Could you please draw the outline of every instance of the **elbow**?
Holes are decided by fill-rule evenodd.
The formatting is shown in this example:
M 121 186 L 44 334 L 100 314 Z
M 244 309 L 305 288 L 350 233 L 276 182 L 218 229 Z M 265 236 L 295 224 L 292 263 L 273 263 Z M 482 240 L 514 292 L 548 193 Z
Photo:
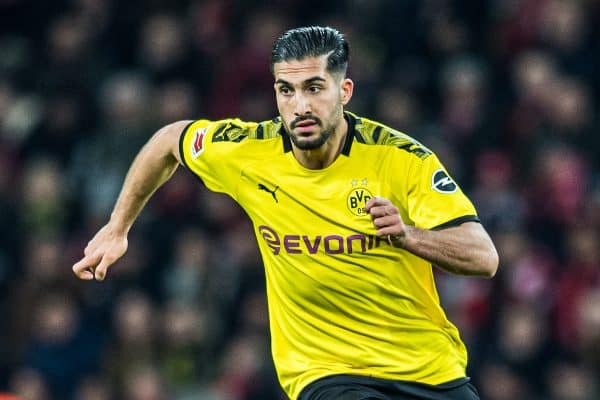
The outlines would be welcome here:
M 499 256 L 493 244 L 490 249 L 484 253 L 483 259 L 481 265 L 481 275 L 486 278 L 490 279 L 494 277 L 498 269 L 499 263 Z

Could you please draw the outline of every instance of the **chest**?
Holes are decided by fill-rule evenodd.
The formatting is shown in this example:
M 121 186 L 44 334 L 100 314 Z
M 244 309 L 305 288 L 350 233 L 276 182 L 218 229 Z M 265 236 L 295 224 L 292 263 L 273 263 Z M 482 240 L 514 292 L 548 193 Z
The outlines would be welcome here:
M 372 232 L 370 216 L 366 213 L 365 206 L 369 199 L 375 196 L 390 198 L 394 196 L 383 172 L 358 161 L 346 160 L 327 169 L 316 171 L 303 170 L 290 163 L 271 164 L 267 163 L 258 163 L 243 169 L 238 194 L 238 201 L 244 208 L 256 225 L 266 225 L 285 230 L 296 230 L 307 233 L 321 233 L 334 232 L 344 234 L 355 232 Z

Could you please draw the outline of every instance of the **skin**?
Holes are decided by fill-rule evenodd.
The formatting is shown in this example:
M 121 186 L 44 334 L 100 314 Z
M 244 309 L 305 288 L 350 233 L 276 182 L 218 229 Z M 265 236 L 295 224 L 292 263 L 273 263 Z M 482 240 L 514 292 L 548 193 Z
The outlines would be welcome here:
M 327 60 L 326 56 L 322 56 L 277 63 L 274 67 L 275 82 L 274 86 L 278 110 L 286 130 L 292 142 L 292 148 L 295 156 L 299 163 L 308 169 L 318 169 L 326 167 L 332 163 L 339 154 L 348 129 L 347 123 L 343 116 L 343 108 L 349 101 L 352 96 L 354 83 L 340 73 L 332 74 L 326 70 Z M 312 123 L 312 125 L 303 127 L 296 126 L 303 123 Z
M 320 169 L 329 166 L 338 157 L 348 130 L 347 124 L 343 116 L 343 108 L 351 99 L 354 86 L 353 82 L 341 74 L 330 74 L 326 68 L 326 55 L 277 63 L 274 67 L 275 89 L 278 110 L 286 130 L 290 137 L 294 156 L 301 165 L 309 169 Z M 137 217 L 153 193 L 170 178 L 180 163 L 178 147 L 180 134 L 189 121 L 179 121 L 160 129 L 139 152 L 131 166 L 108 223 L 100 229 L 84 250 L 84 257 L 72 266 L 74 273 L 82 280 L 104 280 L 108 270 L 127 250 L 127 235 Z M 367 202 L 366 208 L 379 235 L 387 238 L 391 245 L 412 252 L 448 272 L 463 275 L 494 276 L 498 266 L 498 254 L 489 236 L 480 223 L 470 222 L 438 231 L 425 230 L 404 224 L 397 207 L 386 198 L 374 197 Z
M 390 200 L 380 197 L 373 197 L 365 205 L 366 211 L 370 214 L 378 236 L 387 236 L 388 241 L 392 246 L 404 249 L 428 261 L 447 272 L 460 275 L 473 275 L 491 278 L 495 275 L 499 262 L 499 257 L 491 239 L 481 224 L 476 222 L 467 222 L 455 227 L 451 227 L 438 231 L 421 229 L 413 226 L 405 225 L 396 206 Z

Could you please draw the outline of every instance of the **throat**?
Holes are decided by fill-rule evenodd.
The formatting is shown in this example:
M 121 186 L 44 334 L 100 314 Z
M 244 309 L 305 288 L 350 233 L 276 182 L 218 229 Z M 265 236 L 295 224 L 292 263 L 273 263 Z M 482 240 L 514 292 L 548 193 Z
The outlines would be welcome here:
M 346 134 L 338 136 L 334 135 L 322 146 L 318 149 L 306 150 L 302 150 L 297 148 L 293 148 L 293 152 L 296 159 L 303 167 L 313 170 L 323 169 L 331 165 L 339 156 L 342 150 Z

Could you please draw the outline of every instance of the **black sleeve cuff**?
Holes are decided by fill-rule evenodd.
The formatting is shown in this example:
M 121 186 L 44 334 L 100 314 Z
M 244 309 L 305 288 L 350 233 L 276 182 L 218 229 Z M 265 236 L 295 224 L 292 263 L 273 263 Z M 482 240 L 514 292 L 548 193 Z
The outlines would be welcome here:
M 182 131 L 179 138 L 179 151 L 181 160 L 184 166 L 189 170 L 191 170 L 187 164 L 184 152 L 183 145 L 186 133 L 189 128 L 195 121 L 193 121 L 188 124 L 185 127 Z
M 476 222 L 480 223 L 480 218 L 476 215 L 465 215 L 446 222 L 437 226 L 432 228 L 432 230 L 441 230 L 452 227 L 458 226 L 466 222 Z

